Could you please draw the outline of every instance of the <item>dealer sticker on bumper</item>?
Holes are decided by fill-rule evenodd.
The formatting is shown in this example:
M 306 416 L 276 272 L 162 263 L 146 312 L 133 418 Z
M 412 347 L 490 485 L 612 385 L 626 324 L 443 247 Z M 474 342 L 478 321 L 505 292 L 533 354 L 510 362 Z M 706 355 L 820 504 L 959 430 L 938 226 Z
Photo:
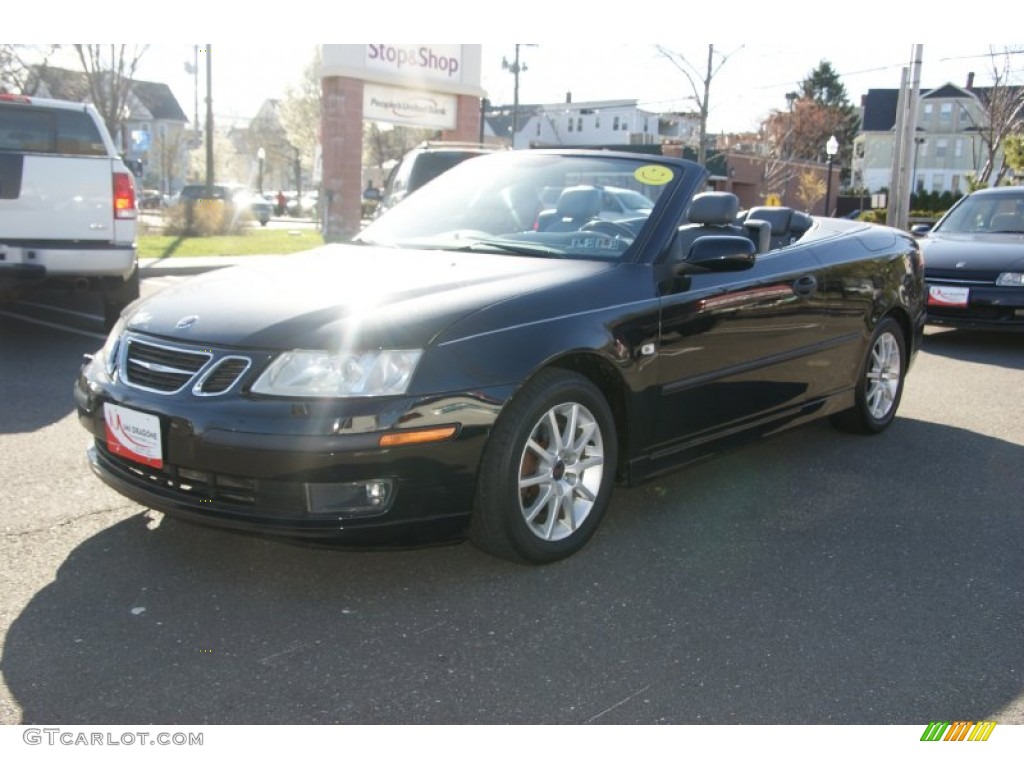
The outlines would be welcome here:
M 963 287 L 936 285 L 929 285 L 928 301 L 928 305 L 950 307 L 967 307 L 969 298 L 969 288 Z
M 113 404 L 105 403 L 104 413 L 107 448 L 111 453 L 148 466 L 159 468 L 163 467 L 160 425 L 158 417 Z

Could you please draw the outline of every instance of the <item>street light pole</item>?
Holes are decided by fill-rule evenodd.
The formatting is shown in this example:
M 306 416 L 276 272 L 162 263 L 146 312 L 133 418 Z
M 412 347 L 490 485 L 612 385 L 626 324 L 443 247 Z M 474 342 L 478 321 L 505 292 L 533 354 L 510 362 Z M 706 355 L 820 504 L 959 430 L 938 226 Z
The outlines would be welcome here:
M 514 100 L 512 122 L 512 147 L 515 148 L 515 140 L 518 132 L 519 90 L 519 78 L 520 72 L 527 70 L 527 66 L 520 62 L 520 44 L 515 44 L 515 55 L 514 62 L 510 64 L 503 56 L 502 68 L 513 73 L 514 79 Z
M 834 155 L 838 152 L 838 141 L 833 134 L 826 143 L 826 151 L 828 158 L 828 169 L 826 193 L 824 215 L 829 217 L 833 166 Z
M 264 164 L 266 157 L 266 151 L 262 146 L 257 149 L 258 169 L 258 190 L 261 197 L 263 196 L 264 190 L 263 182 L 264 168 Z

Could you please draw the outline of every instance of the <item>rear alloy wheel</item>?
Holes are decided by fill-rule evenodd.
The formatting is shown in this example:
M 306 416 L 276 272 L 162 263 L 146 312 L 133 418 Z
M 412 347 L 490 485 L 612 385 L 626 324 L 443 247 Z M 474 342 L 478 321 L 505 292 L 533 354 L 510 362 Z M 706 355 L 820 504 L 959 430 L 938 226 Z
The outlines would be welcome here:
M 570 372 L 553 369 L 544 371 L 528 382 L 503 412 L 489 440 L 479 476 L 477 498 L 469 535 L 476 545 L 492 554 L 521 562 L 543 563 L 561 559 L 579 550 L 596 530 L 611 495 L 616 465 L 616 437 L 613 416 L 602 394 L 590 380 Z
M 878 433 L 888 427 L 895 417 L 901 398 L 906 370 L 905 361 L 905 346 L 901 325 L 891 318 L 885 318 L 876 326 L 857 388 L 855 406 L 851 409 L 835 415 L 832 419 L 835 426 L 847 431 L 869 434 Z

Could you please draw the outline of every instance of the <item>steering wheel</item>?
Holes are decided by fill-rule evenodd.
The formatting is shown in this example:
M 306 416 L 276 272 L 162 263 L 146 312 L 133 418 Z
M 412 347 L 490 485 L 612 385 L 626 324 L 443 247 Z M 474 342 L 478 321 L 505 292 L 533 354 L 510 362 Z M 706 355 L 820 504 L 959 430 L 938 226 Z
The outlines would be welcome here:
M 624 225 L 613 221 L 599 219 L 595 219 L 584 224 L 580 227 L 580 231 L 595 231 L 614 236 L 618 235 L 630 238 L 631 240 L 636 238 L 636 233 Z

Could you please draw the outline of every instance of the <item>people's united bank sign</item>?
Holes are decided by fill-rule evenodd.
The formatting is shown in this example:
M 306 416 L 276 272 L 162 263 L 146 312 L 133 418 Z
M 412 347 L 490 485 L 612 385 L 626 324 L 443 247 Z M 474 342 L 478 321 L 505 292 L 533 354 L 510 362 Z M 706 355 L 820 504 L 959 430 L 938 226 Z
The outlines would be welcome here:
M 377 44 L 324 46 L 324 76 L 340 75 L 363 80 L 363 119 L 449 130 L 455 128 L 457 123 L 458 95 L 482 96 L 481 79 L 481 45 L 421 44 Z

